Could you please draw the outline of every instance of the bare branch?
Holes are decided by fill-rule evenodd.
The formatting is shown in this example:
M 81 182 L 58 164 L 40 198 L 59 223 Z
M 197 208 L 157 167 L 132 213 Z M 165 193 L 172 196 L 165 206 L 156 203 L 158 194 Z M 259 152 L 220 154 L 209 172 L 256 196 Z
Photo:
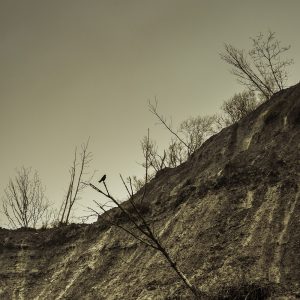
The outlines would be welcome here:
M 75 148 L 74 158 L 72 166 L 70 170 L 70 182 L 68 187 L 68 191 L 60 209 L 61 213 L 60 220 L 60 224 L 68 224 L 71 212 L 75 203 L 79 198 L 79 193 L 87 186 L 83 180 L 82 181 L 83 176 L 87 174 L 87 170 L 92 159 L 92 154 L 88 151 L 89 141 L 89 137 L 86 143 L 82 143 L 81 148 L 79 166 L 77 160 L 77 149 Z M 92 178 L 95 172 L 94 172 L 91 178 Z
M 117 215 L 112 215 L 106 210 L 104 206 L 95 201 L 96 205 L 102 212 L 102 214 L 98 213 L 93 209 L 91 209 L 92 212 L 97 213 L 98 217 L 104 219 L 108 223 L 121 229 L 137 240 L 161 253 L 167 261 L 172 269 L 176 272 L 185 285 L 193 294 L 198 299 L 202 299 L 204 294 L 201 292 L 193 285 L 190 282 L 177 265 L 177 264 L 171 257 L 169 253 L 155 234 L 153 225 L 149 225 L 144 215 L 143 215 L 134 201 L 133 196 L 131 180 L 129 176 L 129 181 L 131 188 L 131 193 L 121 174 L 120 177 L 126 189 L 129 196 L 129 202 L 133 210 L 131 210 L 114 198 L 109 192 L 105 180 L 100 182 L 104 185 L 105 191 L 102 190 L 91 183 L 89 185 L 95 190 L 113 202 L 127 218 L 126 223 L 132 225 L 133 229 L 128 228 L 128 226 L 124 225 L 120 222 L 117 221 Z M 140 203 L 142 204 L 147 194 L 149 161 L 151 160 L 149 148 L 148 146 L 144 149 L 145 163 L 145 176 L 144 189 L 142 193 Z M 149 128 L 148 130 L 146 145 L 149 145 Z M 163 162 L 165 160 L 166 154 L 164 154 Z
M 188 146 L 184 140 L 173 130 L 170 124 L 167 124 L 167 122 L 164 116 L 159 114 L 157 110 L 158 103 L 156 99 L 155 100 L 155 104 L 152 104 L 149 100 L 148 107 L 150 112 L 156 116 L 161 123 L 162 124 L 180 141 L 188 150 L 190 150 Z

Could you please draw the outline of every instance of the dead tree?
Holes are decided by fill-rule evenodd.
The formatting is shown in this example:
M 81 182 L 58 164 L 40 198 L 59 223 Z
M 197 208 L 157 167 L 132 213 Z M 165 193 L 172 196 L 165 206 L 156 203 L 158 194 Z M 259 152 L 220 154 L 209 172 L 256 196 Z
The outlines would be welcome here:
M 265 37 L 262 33 L 255 38 L 251 38 L 253 44 L 252 49 L 247 52 L 236 48 L 230 44 L 224 44 L 225 52 L 220 54 L 220 58 L 232 66 L 231 73 L 237 78 L 238 82 L 245 86 L 252 91 L 258 92 L 263 99 L 266 100 L 270 98 L 274 93 L 283 89 L 284 88 L 288 78 L 287 67 L 293 63 L 293 59 L 283 59 L 282 54 L 289 50 L 291 46 L 281 46 L 281 43 L 275 37 L 275 33 L 270 31 Z
M 17 170 L 17 174 L 14 179 L 10 179 L 8 185 L 4 191 L 5 195 L 3 199 L 3 211 L 8 220 L 11 227 L 14 228 L 22 227 L 29 228 L 27 227 L 35 228 L 39 225 L 43 225 L 44 219 L 49 209 L 50 205 L 44 194 L 45 190 L 36 170 L 32 176 L 31 173 L 31 169 L 23 167 L 19 170 Z
M 168 263 L 170 267 L 174 270 L 187 288 L 189 289 L 196 299 L 204 299 L 205 295 L 191 283 L 184 273 L 179 268 L 175 260 L 170 256 L 169 252 L 155 233 L 153 227 L 147 220 L 140 208 L 138 203 L 133 200 L 134 193 L 131 181 L 127 185 L 126 183 L 121 175 L 120 175 L 122 182 L 126 189 L 129 196 L 129 202 L 131 209 L 116 199 L 110 192 L 105 181 L 102 182 L 104 189 L 99 188 L 89 182 L 89 186 L 104 196 L 118 208 L 126 218 L 129 224 L 128 226 L 124 225 L 116 220 L 115 216 L 112 216 L 107 208 L 106 204 L 102 205 L 96 201 L 94 201 L 97 206 L 101 211 L 101 214 L 96 209 L 88 208 L 100 218 L 104 219 L 105 222 L 111 225 L 119 228 L 143 244 L 161 253 Z M 149 160 L 150 153 L 147 151 L 145 158 L 146 162 L 145 163 L 145 183 L 143 187 L 140 203 L 143 203 L 147 196 L 148 171 L 150 158 Z M 149 130 L 148 132 L 148 142 L 149 140 Z
M 77 151 L 76 147 L 75 149 L 74 158 L 73 163 L 70 169 L 70 181 L 68 186 L 68 190 L 65 198 L 62 203 L 59 214 L 59 224 L 68 224 L 70 217 L 71 212 L 75 203 L 79 198 L 80 192 L 87 186 L 83 182 L 83 176 L 87 174 L 87 170 L 92 159 L 92 154 L 88 151 L 89 139 L 87 142 L 81 145 L 81 149 L 79 161 L 78 163 Z

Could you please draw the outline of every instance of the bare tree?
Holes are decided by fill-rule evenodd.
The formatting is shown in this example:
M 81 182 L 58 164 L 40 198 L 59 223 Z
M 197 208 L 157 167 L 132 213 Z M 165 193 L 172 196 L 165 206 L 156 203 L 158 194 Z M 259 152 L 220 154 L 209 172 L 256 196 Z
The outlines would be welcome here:
M 151 113 L 154 114 L 159 121 L 172 135 L 176 139 L 172 139 L 166 154 L 165 160 L 167 161 L 168 153 L 169 151 L 169 161 L 173 167 L 176 160 L 175 167 L 179 161 L 181 163 L 184 161 L 200 147 L 205 140 L 215 133 L 215 116 L 203 116 L 191 117 L 183 121 L 179 126 L 177 130 L 173 129 L 171 122 L 168 122 L 166 118 L 158 112 L 158 103 L 155 98 L 155 104 L 149 102 L 148 106 Z
M 215 117 L 213 116 L 198 116 L 196 117 L 191 117 L 185 120 L 181 123 L 179 127 L 179 131 L 184 135 L 184 139 L 188 147 L 190 153 L 194 153 L 203 143 L 206 140 L 212 135 L 214 134 L 215 130 L 214 131 Z
M 192 292 L 196 299 L 204 299 L 205 294 L 195 287 L 181 270 L 175 260 L 171 257 L 169 252 L 155 232 L 153 225 L 146 218 L 143 214 L 140 206 L 144 201 L 147 196 L 148 191 L 147 190 L 148 178 L 147 174 L 149 166 L 150 156 L 150 152 L 147 150 L 145 161 L 145 183 L 143 187 L 142 195 L 139 204 L 134 198 L 133 189 L 131 183 L 127 184 L 126 183 L 121 175 L 121 179 L 126 189 L 129 196 L 128 202 L 130 206 L 126 205 L 126 203 L 122 203 L 115 198 L 109 191 L 105 181 L 102 182 L 104 189 L 99 188 L 89 182 L 89 186 L 107 198 L 114 205 L 119 208 L 119 209 L 126 218 L 128 225 L 127 226 L 116 220 L 115 216 L 111 215 L 109 210 L 107 210 L 107 203 L 103 205 L 96 201 L 94 201 L 95 203 L 102 213 L 97 212 L 95 209 L 89 208 L 94 213 L 100 218 L 101 218 L 110 225 L 115 226 L 121 229 L 143 244 L 161 253 L 168 263 L 169 265 L 176 273 L 188 289 Z M 147 144 L 149 144 L 149 131 L 148 134 L 148 140 Z
M 252 49 L 248 51 L 248 53 L 243 50 L 238 49 L 229 44 L 225 44 L 225 52 L 220 54 L 221 58 L 230 65 L 232 66 L 232 73 L 240 83 L 252 91 L 258 92 L 263 99 L 266 100 L 270 98 L 275 92 L 282 90 L 285 86 L 288 77 L 287 72 L 287 67 L 293 63 L 293 59 L 286 59 L 282 58 L 282 54 L 289 50 L 291 46 L 282 46 L 280 41 L 276 40 L 274 32 L 269 31 L 266 35 L 260 34 L 256 37 L 251 39 L 253 44 Z
M 255 110 L 259 103 L 253 91 L 247 91 L 247 90 L 240 93 L 235 94 L 233 97 L 223 103 L 222 108 L 225 114 L 224 121 L 225 125 L 227 126 L 232 124 L 238 121 L 247 115 L 251 112 Z
M 44 194 L 45 190 L 38 175 L 37 170 L 32 174 L 31 168 L 22 167 L 21 169 L 17 170 L 17 174 L 14 179 L 10 179 L 8 185 L 4 191 L 5 195 L 3 201 L 3 211 L 8 220 L 11 227 L 14 228 L 23 227 L 27 228 L 30 227 L 35 228 L 40 225 L 43 225 L 47 221 L 48 223 L 48 214 L 50 205 Z
M 68 224 L 70 217 L 71 212 L 75 203 L 79 199 L 79 195 L 86 186 L 83 182 L 83 176 L 87 174 L 87 170 L 92 159 L 92 154 L 88 151 L 89 139 L 87 142 L 81 145 L 81 150 L 79 160 L 77 154 L 77 148 L 75 148 L 74 158 L 73 163 L 69 171 L 70 175 L 70 180 L 67 193 L 62 203 L 59 214 L 59 224 Z

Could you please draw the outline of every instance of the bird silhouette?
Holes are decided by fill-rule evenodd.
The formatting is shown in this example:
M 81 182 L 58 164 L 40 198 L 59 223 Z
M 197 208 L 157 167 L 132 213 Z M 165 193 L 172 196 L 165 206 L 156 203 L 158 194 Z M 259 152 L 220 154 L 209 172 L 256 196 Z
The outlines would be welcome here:
M 98 181 L 100 183 L 104 181 L 105 181 L 106 177 L 106 175 L 101 176 L 103 177 Z

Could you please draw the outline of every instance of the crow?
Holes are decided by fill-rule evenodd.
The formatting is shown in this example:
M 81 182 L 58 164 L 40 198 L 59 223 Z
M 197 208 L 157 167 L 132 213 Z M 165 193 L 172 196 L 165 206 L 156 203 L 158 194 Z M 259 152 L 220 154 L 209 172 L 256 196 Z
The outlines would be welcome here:
M 106 175 L 101 176 L 103 177 L 98 181 L 100 183 L 104 181 L 105 181 L 106 177 Z

